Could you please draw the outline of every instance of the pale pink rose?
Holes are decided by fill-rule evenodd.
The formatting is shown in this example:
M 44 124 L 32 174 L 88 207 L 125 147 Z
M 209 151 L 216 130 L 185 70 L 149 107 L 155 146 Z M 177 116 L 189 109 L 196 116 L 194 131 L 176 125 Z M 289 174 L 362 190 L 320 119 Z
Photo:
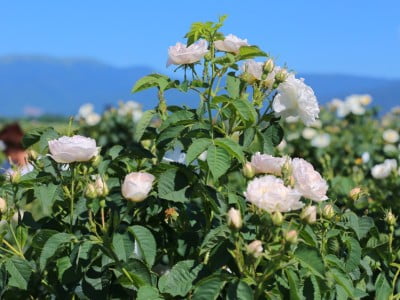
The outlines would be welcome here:
M 248 201 L 260 208 L 270 212 L 286 212 L 299 209 L 305 205 L 300 201 L 301 195 L 299 192 L 294 189 L 285 186 L 283 180 L 271 175 L 266 175 L 262 177 L 256 178 L 248 183 L 247 189 L 244 195 Z
M 191 64 L 199 61 L 208 53 L 207 44 L 206 40 L 201 40 L 193 44 L 188 47 L 185 45 L 179 42 L 174 46 L 169 47 L 168 52 L 168 56 L 167 67 L 172 64 L 177 65 L 187 64 Z
M 279 176 L 281 173 L 282 168 L 285 163 L 289 158 L 287 157 L 274 157 L 268 154 L 261 154 L 259 151 L 252 156 L 251 160 L 251 164 L 255 170 L 256 174 L 271 174 Z
M 7 210 L 7 204 L 6 200 L 0 197 L 0 212 L 3 213 Z
M 241 39 L 234 35 L 230 34 L 226 36 L 224 40 L 219 40 L 214 42 L 214 44 L 215 48 L 221 51 L 235 53 L 235 54 L 239 53 L 239 51 L 240 47 L 249 45 L 247 41 L 247 39 Z
M 326 195 L 328 188 L 328 186 L 326 182 L 310 163 L 300 158 L 294 158 L 291 163 L 292 169 L 292 174 L 295 181 L 295 188 L 306 198 L 313 200 L 317 202 L 323 201 L 329 199 Z
M 264 251 L 262 246 L 262 242 L 259 240 L 255 240 L 253 241 L 247 245 L 247 249 L 249 253 L 251 253 L 255 257 L 259 257 L 262 253 Z
M 133 172 L 126 175 L 122 187 L 122 195 L 127 199 L 134 202 L 140 202 L 147 198 L 152 188 L 153 183 L 155 178 L 152 174 L 144 172 Z
M 261 80 L 261 79 L 263 72 L 264 63 L 255 61 L 256 60 L 250 59 L 252 60 L 246 60 L 242 66 L 241 68 L 243 72 L 247 73 L 251 75 L 256 79 Z
M 308 206 L 304 208 L 300 215 L 301 219 L 305 221 L 309 224 L 313 224 L 316 222 L 317 218 L 317 207 L 315 206 Z
M 99 149 L 96 145 L 96 141 L 93 139 L 78 135 L 70 137 L 64 136 L 58 139 L 52 140 L 48 142 L 49 149 L 51 156 L 56 162 L 61 163 L 84 162 L 90 160 L 98 154 Z
M 232 228 L 236 229 L 240 229 L 242 227 L 242 223 L 243 224 L 241 215 L 240 210 L 238 210 L 232 207 L 228 212 L 227 221 L 228 225 Z

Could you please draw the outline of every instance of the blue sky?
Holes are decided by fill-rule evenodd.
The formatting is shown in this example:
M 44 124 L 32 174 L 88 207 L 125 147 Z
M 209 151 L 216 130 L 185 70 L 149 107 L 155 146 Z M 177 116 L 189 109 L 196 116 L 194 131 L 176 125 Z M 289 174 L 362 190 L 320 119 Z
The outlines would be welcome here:
M 277 58 L 280 64 L 287 63 L 290 68 L 300 72 L 335 73 L 355 74 L 391 78 L 400 78 L 400 0 L 394 0 L 289 0 L 275 1 L 203 0 L 199 1 L 129 0 L 108 1 L 94 0 L 80 0 L 58 1 L 51 0 L 21 1 L 0 1 L 0 56 L 12 54 L 35 55 L 48 55 L 60 57 L 89 57 L 117 66 L 148 65 L 160 71 L 166 71 L 167 47 L 180 41 L 192 22 L 214 20 L 223 13 L 229 16 L 222 31 L 227 34 L 232 33 L 257 45 Z

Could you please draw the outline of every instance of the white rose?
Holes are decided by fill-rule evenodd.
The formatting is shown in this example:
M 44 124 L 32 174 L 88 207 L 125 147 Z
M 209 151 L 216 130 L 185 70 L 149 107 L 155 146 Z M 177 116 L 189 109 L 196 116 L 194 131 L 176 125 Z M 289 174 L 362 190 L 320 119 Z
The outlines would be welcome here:
M 318 134 L 311 140 L 311 144 L 313 147 L 320 148 L 324 148 L 330 145 L 331 138 L 329 134 L 327 133 L 321 133 L 323 134 Z
M 153 183 L 155 178 L 152 174 L 144 172 L 133 172 L 126 175 L 122 187 L 122 195 L 127 199 L 134 202 L 140 202 L 147 198 L 150 191 L 151 191 Z
M 392 170 L 396 169 L 397 167 L 397 163 L 396 159 L 385 159 L 384 164 L 388 165 Z
M 380 163 L 382 164 L 378 164 L 372 167 L 371 172 L 372 177 L 373 177 L 376 179 L 383 179 L 388 177 L 391 173 L 392 169 L 390 165 L 391 164 L 384 163 Z
M 304 208 L 300 215 L 300 218 L 309 224 L 313 224 L 316 222 L 317 218 L 317 207 L 315 206 L 308 206 Z
M 310 140 L 314 138 L 317 134 L 317 131 L 315 129 L 306 127 L 306 128 L 303 129 L 302 133 L 302 137 L 305 139 Z
M 369 152 L 365 152 L 361 154 L 363 155 L 361 156 L 363 163 L 368 163 L 370 159 L 370 155 Z
M 221 51 L 235 53 L 235 54 L 239 53 L 239 51 L 240 47 L 249 45 L 247 41 L 247 39 L 241 39 L 234 35 L 230 34 L 226 36 L 224 40 L 219 40 L 214 42 L 214 44 L 215 48 Z
M 86 124 L 90 126 L 94 126 L 98 124 L 100 122 L 101 118 L 102 117 L 98 114 L 94 112 L 87 115 L 84 120 L 85 120 Z
M 318 202 L 323 201 L 329 199 L 326 195 L 328 188 L 328 186 L 326 182 L 310 163 L 300 158 L 294 158 L 291 165 L 292 167 L 292 174 L 295 181 L 295 189 L 299 191 L 304 197 Z
M 371 96 L 367 94 L 362 94 L 364 95 L 359 95 L 359 100 L 361 104 L 365 106 L 369 105 L 372 101 L 372 97 Z
M 241 69 L 244 73 L 247 73 L 251 75 L 256 79 L 261 80 L 261 79 L 263 72 L 263 68 L 264 64 L 262 62 L 258 62 L 254 60 L 250 59 L 252 60 L 246 60 L 242 66 Z
M 240 229 L 242 226 L 242 219 L 240 211 L 232 207 L 228 212 L 227 219 L 228 226 L 235 229 Z
M 299 116 L 303 123 L 307 126 L 315 121 L 320 111 L 317 100 L 313 91 L 312 88 L 304 84 L 303 80 L 296 79 L 293 74 L 289 74 L 286 80 L 277 87 L 278 93 L 273 102 L 273 109 L 276 115 L 285 118 L 292 116 Z
M 388 129 L 384 131 L 382 136 L 383 136 L 384 141 L 388 143 L 395 143 L 399 141 L 399 135 L 397 131 L 392 129 Z
M 7 204 L 6 200 L 0 197 L 0 212 L 3 213 L 5 212 L 7 208 Z
M 48 143 L 51 156 L 56 162 L 61 163 L 83 162 L 88 161 L 98 154 L 98 149 L 96 145 L 96 141 L 93 139 L 78 135 L 70 137 L 66 136 L 54 140 L 50 140 Z
M 348 96 L 345 100 L 345 103 L 349 110 L 350 111 L 354 114 L 357 115 L 363 115 L 365 112 L 366 111 L 361 102 L 361 97 L 360 99 L 359 95 L 350 95 L 352 96 Z
M 251 160 L 251 164 L 254 169 L 256 174 L 270 174 L 277 175 L 277 176 L 281 175 L 281 170 L 283 166 L 288 159 L 289 158 L 283 157 L 274 157 L 268 154 L 261 154 L 259 151 L 252 156 Z
M 80 106 L 77 117 L 85 119 L 88 115 L 92 113 L 94 108 L 93 104 L 89 103 L 87 103 Z
M 285 186 L 283 180 L 271 175 L 266 175 L 262 177 L 256 178 L 249 182 L 246 191 L 244 195 L 248 201 L 260 208 L 272 213 L 276 211 L 283 212 L 300 209 L 304 204 L 300 200 L 301 194 L 294 189 Z
M 168 52 L 169 57 L 167 63 L 167 67 L 172 64 L 177 65 L 187 64 L 191 64 L 196 62 L 200 60 L 208 53 L 207 44 L 206 40 L 201 40 L 193 44 L 188 47 L 185 45 L 179 42 L 174 46 L 169 47 Z

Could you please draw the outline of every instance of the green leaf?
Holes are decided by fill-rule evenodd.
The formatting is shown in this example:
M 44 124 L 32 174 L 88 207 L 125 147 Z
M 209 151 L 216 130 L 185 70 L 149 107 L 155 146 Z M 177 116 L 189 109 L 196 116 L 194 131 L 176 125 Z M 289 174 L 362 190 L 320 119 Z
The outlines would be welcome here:
M 120 234 L 122 233 L 115 233 L 113 236 L 112 243 L 114 251 L 117 256 L 119 260 L 126 262 L 131 255 L 133 254 L 134 250 L 134 241 L 128 233 Z
M 150 74 L 138 80 L 133 87 L 131 92 L 134 93 L 153 87 L 160 87 L 158 88 L 162 91 L 166 89 L 170 81 L 170 79 L 166 76 L 158 74 Z
M 137 300 L 160 300 L 164 299 L 159 293 L 158 289 L 154 287 L 150 286 L 143 286 L 139 288 L 137 295 Z
M 123 149 L 124 148 L 120 145 L 116 145 L 112 146 L 108 151 L 108 154 L 111 158 L 113 160 L 118 157 L 120 153 Z
M 156 242 L 153 235 L 150 230 L 142 226 L 135 225 L 130 227 L 129 227 L 128 231 L 135 237 L 135 241 L 138 245 L 134 247 L 138 247 L 140 251 L 140 256 L 143 257 L 148 266 L 152 267 L 154 263 L 156 255 Z
M 41 213 L 45 216 L 49 216 L 52 215 L 52 209 L 53 205 L 57 198 L 60 194 L 60 191 L 59 186 L 51 183 L 47 184 L 49 185 L 38 185 L 34 187 L 34 194 L 36 198 L 40 204 Z
M 189 291 L 193 288 L 193 282 L 197 277 L 198 274 L 203 267 L 204 266 L 200 264 L 196 265 L 196 261 L 192 260 L 179 261 L 168 273 L 161 276 L 159 280 L 158 286 L 161 293 L 165 293 L 175 297 L 179 296 L 183 297 L 187 295 Z
M 217 147 L 214 145 L 210 145 L 207 151 L 207 163 L 212 174 L 215 180 L 216 180 L 224 174 L 226 173 L 229 168 L 231 164 L 231 159 L 227 151 L 222 148 Z
M 223 225 L 209 231 L 205 237 L 201 246 L 199 254 L 200 256 L 212 250 L 215 246 L 224 241 L 229 237 L 230 233 L 230 231 L 228 227 L 224 225 Z
M 192 144 L 188 148 L 186 156 L 186 160 L 187 164 L 189 164 L 197 158 L 205 151 L 206 151 L 209 146 L 212 142 L 212 140 L 207 138 L 201 138 L 199 139 L 195 139 Z
M 49 258 L 50 258 L 60 249 L 62 245 L 71 241 L 73 237 L 71 234 L 65 233 L 57 233 L 53 235 L 45 242 L 45 243 L 40 255 L 39 261 L 40 269 L 43 271 L 45 268 Z
M 23 249 L 24 248 L 28 238 L 28 229 L 25 227 L 21 225 L 18 225 L 15 231 L 16 239 L 18 241 L 19 247 Z
M 345 219 L 345 224 L 348 228 L 353 230 L 356 234 L 358 239 L 360 240 L 365 237 L 371 228 L 374 227 L 374 223 L 372 218 L 365 216 L 359 218 L 355 213 L 351 212 L 346 212 L 343 216 L 344 221 Z
M 284 133 L 282 128 L 278 122 L 270 124 L 263 133 L 264 139 L 269 142 L 274 146 L 275 146 L 279 145 L 283 138 Z
M 304 295 L 306 299 L 321 300 L 321 293 L 319 285 L 317 278 L 313 275 L 310 276 L 310 277 L 305 280 L 303 290 Z
M 132 289 L 132 287 L 138 288 L 144 286 L 148 286 L 152 285 L 151 275 L 149 270 L 147 266 L 141 261 L 137 259 L 130 258 L 127 262 L 122 265 L 122 275 L 117 279 L 123 286 L 127 288 Z
M 240 94 L 240 83 L 241 83 L 240 79 L 235 76 L 234 77 L 234 73 L 230 74 L 227 75 L 226 84 L 226 88 L 228 93 L 231 98 L 235 99 L 239 98 Z
M 243 151 L 241 146 L 236 142 L 229 138 L 218 138 L 215 140 L 215 144 L 226 150 L 229 154 L 237 158 L 239 162 L 244 163 L 245 159 Z
M 194 300 L 213 300 L 217 299 L 220 293 L 226 282 L 222 279 L 220 275 L 213 275 L 208 277 L 207 277 L 198 282 L 194 291 L 193 295 L 191 299 Z
M 375 295 L 375 299 L 390 299 L 390 297 L 393 292 L 393 291 L 384 274 L 382 273 L 380 273 L 377 278 L 375 282 L 375 291 L 376 289 Z
M 294 254 L 295 258 L 299 261 L 302 266 L 310 270 L 312 274 L 313 274 L 323 279 L 324 278 L 325 268 L 320 254 L 318 250 L 312 247 L 304 245 L 305 244 L 300 244 L 296 250 Z
M 172 125 L 177 125 L 190 124 L 195 122 L 195 115 L 193 112 L 186 110 L 180 110 L 169 115 L 167 119 L 163 122 L 159 130 L 162 131 L 166 129 Z
M 344 240 L 346 244 L 348 251 L 348 258 L 347 256 L 345 267 L 347 272 L 350 272 L 357 268 L 360 263 L 361 259 L 361 249 L 360 245 L 356 239 L 350 237 L 346 237 Z
M 236 110 L 240 117 L 245 123 L 254 124 L 257 119 L 257 113 L 254 108 L 254 106 L 246 99 L 236 99 L 231 102 L 233 106 Z
M 8 283 L 9 287 L 15 287 L 26 291 L 28 284 L 29 280 L 32 273 L 32 268 L 29 263 L 25 260 L 18 257 L 13 257 L 6 260 L 5 265 L 6 270 L 10 276 Z
M 348 297 L 352 298 L 353 297 L 354 289 L 352 282 L 345 273 L 342 272 L 337 269 L 331 269 L 330 272 L 335 280 L 338 284 L 338 285 L 342 287 L 346 293 Z
M 163 172 L 158 178 L 158 196 L 163 199 L 169 200 L 170 201 L 184 203 L 190 200 L 186 197 L 186 191 L 189 187 L 185 175 L 180 172 L 178 168 L 170 168 Z
M 156 113 L 154 110 L 148 110 L 146 111 L 145 111 L 140 119 L 135 126 L 133 138 L 135 142 L 140 142 L 141 139 L 146 129 L 149 125 L 151 121 Z
M 260 48 L 256 46 L 243 46 L 239 48 L 238 60 L 240 60 L 249 59 L 262 56 L 265 57 L 269 56 L 264 52 L 265 51 L 260 50 Z
M 57 259 L 56 263 L 58 274 L 58 278 L 61 282 L 65 272 L 72 267 L 72 265 L 69 257 L 68 256 L 64 256 L 64 257 Z
M 250 287 L 245 281 L 241 280 L 239 281 L 229 285 L 227 296 L 226 300 L 245 300 L 254 299 L 253 296 L 253 291 Z
M 293 270 L 289 269 L 286 269 L 285 272 L 287 276 L 289 284 L 290 290 L 290 299 L 296 300 L 300 300 L 303 299 L 301 292 L 299 279 Z

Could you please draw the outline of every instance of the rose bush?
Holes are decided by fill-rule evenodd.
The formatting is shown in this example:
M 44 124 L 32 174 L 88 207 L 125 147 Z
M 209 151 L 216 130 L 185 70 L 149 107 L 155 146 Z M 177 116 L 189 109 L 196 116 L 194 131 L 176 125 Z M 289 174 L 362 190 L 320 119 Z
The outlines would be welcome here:
M 233 36 L 224 36 L 220 31 L 223 19 L 218 22 L 194 23 L 186 36 L 187 42 L 169 48 L 169 62 L 184 72 L 183 80 L 175 80 L 160 74 L 151 74 L 137 81 L 133 87 L 133 93 L 150 88 L 157 89 L 158 106 L 144 113 L 135 102 L 108 110 L 98 117 L 93 117 L 93 107 L 88 106 L 78 114 L 81 127 L 69 127 L 67 132 L 59 132 L 52 128 L 35 129 L 24 136 L 24 144 L 38 152 L 29 158 L 33 170 L 23 175 L 15 166 L 14 176 L 0 176 L 1 217 L 0 262 L 0 287 L 2 299 L 215 299 L 319 299 L 398 298 L 399 250 L 397 216 L 400 206 L 393 203 L 399 192 L 391 189 L 399 181 L 392 161 L 385 163 L 392 171 L 387 178 L 374 182 L 369 168 L 385 160 L 382 132 L 370 132 L 377 120 L 362 117 L 360 113 L 374 114 L 366 108 L 369 97 L 359 96 L 346 100 L 347 114 L 338 119 L 333 112 L 319 108 L 312 89 L 285 69 L 276 66 L 264 51 Z M 199 107 L 170 106 L 164 92 L 170 89 L 198 93 Z M 311 145 L 312 134 L 302 134 L 303 130 L 310 127 L 320 134 L 331 133 L 332 141 L 326 148 Z M 347 126 L 354 129 L 356 141 L 350 142 L 352 136 L 335 134 Z M 398 131 L 395 118 L 389 118 L 386 126 Z M 354 162 L 369 153 L 368 163 Z

